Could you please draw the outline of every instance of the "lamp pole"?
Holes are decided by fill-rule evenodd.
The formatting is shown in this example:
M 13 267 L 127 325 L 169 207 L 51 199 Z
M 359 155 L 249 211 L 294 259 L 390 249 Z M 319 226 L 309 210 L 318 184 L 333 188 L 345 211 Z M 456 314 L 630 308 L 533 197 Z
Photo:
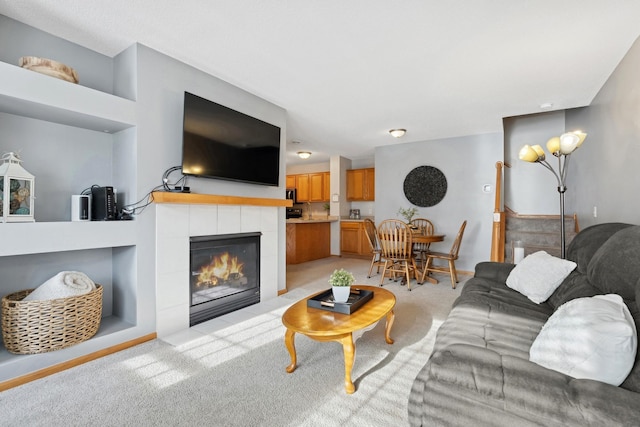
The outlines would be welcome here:
M 553 173 L 557 180 L 557 188 L 560 198 L 560 221 L 561 243 L 561 258 L 565 260 L 566 254 L 566 245 L 565 222 L 565 193 L 567 189 L 565 182 L 566 172 L 568 164 L 569 154 L 562 154 L 558 152 L 552 154 L 558 158 L 558 174 L 547 161 L 543 159 L 537 161 L 543 166 Z
M 560 217 L 561 233 L 561 258 L 564 259 L 566 258 L 566 245 L 565 224 L 564 201 L 564 195 L 566 190 L 566 186 L 559 186 L 558 191 L 560 194 L 560 211 L 561 219 Z

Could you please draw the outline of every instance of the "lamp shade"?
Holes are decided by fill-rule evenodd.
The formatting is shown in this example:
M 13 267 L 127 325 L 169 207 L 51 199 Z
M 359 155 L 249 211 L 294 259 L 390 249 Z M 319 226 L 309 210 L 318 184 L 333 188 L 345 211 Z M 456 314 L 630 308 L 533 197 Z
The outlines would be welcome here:
M 567 155 L 572 153 L 577 147 L 580 141 L 580 137 L 576 134 L 572 132 L 561 134 L 560 139 L 560 153 Z
M 539 158 L 538 154 L 534 148 L 528 145 L 524 145 L 526 146 L 523 146 L 519 153 L 519 159 L 524 161 L 531 162 L 537 162 Z
M 557 154 L 560 150 L 560 138 L 558 137 L 553 137 L 548 140 L 546 144 L 547 150 L 552 154 L 557 155 Z
M 579 148 L 582 144 L 586 138 L 587 134 L 579 130 L 577 130 L 572 133 L 576 134 L 579 138 L 579 141 L 576 148 Z
M 539 145 L 535 145 L 531 147 L 533 148 L 533 150 L 537 153 L 538 157 L 538 161 L 546 160 L 545 159 L 545 154 L 543 148 Z

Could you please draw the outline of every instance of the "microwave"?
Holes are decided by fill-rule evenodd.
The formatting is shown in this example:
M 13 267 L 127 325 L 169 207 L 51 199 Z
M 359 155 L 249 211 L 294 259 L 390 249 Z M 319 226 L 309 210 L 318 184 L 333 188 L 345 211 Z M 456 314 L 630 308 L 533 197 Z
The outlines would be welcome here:
M 286 189 L 286 198 L 287 200 L 291 200 L 294 202 L 292 203 L 297 203 L 296 194 L 296 189 Z

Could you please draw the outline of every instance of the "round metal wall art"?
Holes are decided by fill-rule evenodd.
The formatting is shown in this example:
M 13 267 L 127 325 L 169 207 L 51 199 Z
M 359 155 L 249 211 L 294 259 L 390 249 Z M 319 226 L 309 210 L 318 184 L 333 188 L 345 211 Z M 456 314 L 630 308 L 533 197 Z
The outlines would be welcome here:
M 437 168 L 430 166 L 418 166 L 408 173 L 404 181 L 403 188 L 406 198 L 413 204 L 420 207 L 429 207 L 438 204 L 445 196 L 447 189 L 447 181 L 445 175 Z

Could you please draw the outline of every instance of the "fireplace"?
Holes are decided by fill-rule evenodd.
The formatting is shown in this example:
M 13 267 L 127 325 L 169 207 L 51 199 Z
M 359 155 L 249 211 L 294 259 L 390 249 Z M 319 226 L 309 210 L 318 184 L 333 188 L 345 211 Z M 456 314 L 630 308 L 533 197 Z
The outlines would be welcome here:
M 260 302 L 260 232 L 190 237 L 190 326 L 200 323 L 253 304 Z

